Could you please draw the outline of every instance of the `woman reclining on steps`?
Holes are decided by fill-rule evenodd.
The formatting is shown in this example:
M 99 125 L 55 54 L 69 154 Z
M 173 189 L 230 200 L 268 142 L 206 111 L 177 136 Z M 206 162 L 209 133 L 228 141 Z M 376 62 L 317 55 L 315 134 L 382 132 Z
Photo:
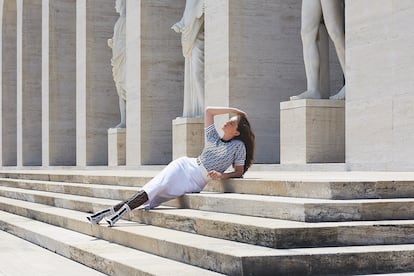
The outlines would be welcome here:
M 110 208 L 101 211 L 87 217 L 92 224 L 97 224 L 104 218 L 111 216 L 105 220 L 112 226 L 125 214 L 147 202 L 146 209 L 151 209 L 158 206 L 164 202 L 178 197 L 188 193 L 196 193 L 202 190 L 210 179 L 224 179 L 240 177 L 245 173 L 252 163 L 254 154 L 255 136 L 251 128 L 245 112 L 237 108 L 215 107 L 207 107 L 205 110 L 205 145 L 201 155 L 197 158 L 182 157 L 175 160 L 168 164 L 161 172 L 145 185 L 133 196 L 127 200 L 121 202 Z M 224 135 L 220 137 L 214 125 L 214 116 L 229 113 L 237 114 L 227 121 L 222 128 Z M 232 172 L 225 172 L 232 164 L 234 169 Z

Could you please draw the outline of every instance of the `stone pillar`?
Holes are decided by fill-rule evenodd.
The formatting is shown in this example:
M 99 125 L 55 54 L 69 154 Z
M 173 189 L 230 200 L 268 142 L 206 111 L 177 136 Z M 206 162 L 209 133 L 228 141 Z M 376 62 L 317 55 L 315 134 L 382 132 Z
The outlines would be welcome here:
M 42 27 L 42 110 L 42 141 L 43 155 L 42 162 L 44 166 L 55 165 L 76 165 L 76 47 L 76 0 L 43 0 Z
M 127 0 L 127 85 L 128 89 L 127 112 L 127 166 L 135 166 L 145 164 L 166 164 L 171 160 L 172 150 L 172 119 L 181 115 L 183 103 L 184 61 L 180 40 L 180 36 L 170 29 L 171 25 L 180 20 L 184 10 L 185 0 L 173 1 L 157 0 L 145 1 Z
M 124 128 L 112 128 L 108 129 L 108 165 L 111 166 L 116 166 L 125 165 L 126 163 L 126 149 L 125 145 L 126 137 L 126 129 Z
M 2 8 L 1 37 L 0 42 L 1 43 L 0 62 L 2 68 L 0 77 L 2 86 L 0 95 L 1 99 L 1 114 L 0 127 L 1 153 L 0 157 L 2 166 L 14 166 L 17 164 L 16 145 L 17 136 L 16 135 L 17 127 L 16 122 L 17 102 L 16 94 L 17 89 L 16 76 L 16 44 L 17 40 L 16 31 L 16 0 L 1 0 L 0 5 Z
M 95 165 L 106 165 L 108 162 L 108 143 L 107 129 L 119 123 L 119 116 L 118 97 L 112 75 L 111 59 L 112 55 L 111 49 L 108 47 L 107 40 L 112 37 L 114 25 L 118 17 L 114 7 L 116 2 L 112 0 L 78 0 L 76 4 L 76 109 L 76 164 L 80 166 Z
M 42 138 L 41 125 L 42 119 L 41 115 L 42 99 L 41 91 L 42 54 L 41 50 L 42 36 L 42 0 L 17 0 L 17 98 L 17 166 L 38 165 L 42 165 Z
M 289 99 L 289 97 L 305 90 L 306 80 L 302 54 L 302 46 L 300 34 L 301 10 L 301 1 L 283 0 L 263 1 L 259 6 L 256 1 L 244 0 L 208 0 L 206 7 L 205 29 L 206 35 L 205 53 L 206 67 L 206 105 L 226 105 L 239 107 L 249 113 L 256 136 L 256 162 L 263 163 L 279 163 L 279 103 Z
M 203 149 L 204 145 L 204 118 L 178 118 L 173 121 L 173 159 L 175 159 L 184 156 L 192 157 L 196 157 L 200 155 Z
M 280 139 L 281 147 L 281 163 L 286 164 L 327 163 L 341 163 L 345 162 L 345 102 L 333 100 L 308 100 L 283 101 L 280 105 L 281 113 Z

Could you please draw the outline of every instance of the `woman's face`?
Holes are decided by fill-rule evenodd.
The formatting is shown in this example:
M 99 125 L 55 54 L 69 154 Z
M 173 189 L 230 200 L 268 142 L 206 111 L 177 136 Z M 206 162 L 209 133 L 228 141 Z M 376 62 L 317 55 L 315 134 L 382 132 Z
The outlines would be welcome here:
M 239 117 L 235 116 L 229 119 L 224 125 L 222 129 L 223 129 L 224 133 L 228 135 L 235 136 L 239 135 L 238 128 L 238 118 Z

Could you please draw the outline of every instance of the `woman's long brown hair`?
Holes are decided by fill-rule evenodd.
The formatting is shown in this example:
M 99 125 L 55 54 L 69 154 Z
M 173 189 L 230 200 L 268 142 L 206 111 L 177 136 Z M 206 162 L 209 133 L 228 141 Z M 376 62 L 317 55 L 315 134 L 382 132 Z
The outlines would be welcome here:
M 238 115 L 238 129 L 237 129 L 240 133 L 241 134 L 237 136 L 232 139 L 240 140 L 244 143 L 246 150 L 246 158 L 244 168 L 244 174 L 252 164 L 254 160 L 255 139 L 255 135 L 252 130 L 249 122 L 246 117 L 242 115 Z

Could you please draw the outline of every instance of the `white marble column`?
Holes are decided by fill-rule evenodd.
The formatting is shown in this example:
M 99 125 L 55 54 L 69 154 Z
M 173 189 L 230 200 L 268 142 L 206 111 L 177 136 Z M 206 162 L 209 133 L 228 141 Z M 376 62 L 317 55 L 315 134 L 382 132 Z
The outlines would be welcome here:
M 16 44 L 17 40 L 16 31 L 16 22 L 17 18 L 16 7 L 16 0 L 2 0 L 0 3 L 0 7 L 2 8 L 1 35 L 0 44 L 1 42 L 0 62 L 2 68 L 0 76 L 2 85 L 0 94 L 1 100 L 1 109 L 0 132 L 1 148 L 0 163 L 4 166 L 14 166 L 17 164 L 16 145 L 17 136 L 16 135 L 17 128 L 16 121 L 16 90 L 16 58 Z
M 42 139 L 41 124 L 42 120 L 41 115 L 42 112 L 41 107 L 42 100 L 41 91 L 42 52 L 41 54 L 42 32 L 42 0 L 17 0 L 17 98 L 17 166 L 42 165 Z
M 171 160 L 172 152 L 172 126 L 171 121 L 182 114 L 183 96 L 184 62 L 180 40 L 180 36 L 170 29 L 171 25 L 179 20 L 182 16 L 185 4 L 185 0 L 173 1 L 157 0 L 145 1 L 127 0 L 127 85 L 128 89 L 127 110 L 127 136 L 126 141 L 127 155 L 126 159 L 127 166 L 134 166 L 144 164 L 166 164 Z
M 76 5 L 76 113 L 76 163 L 78 166 L 95 165 L 104 165 L 108 164 L 108 142 L 107 129 L 116 125 L 119 121 L 119 116 L 118 97 L 112 75 L 111 59 L 112 55 L 111 49 L 108 47 L 107 40 L 112 37 L 114 25 L 119 15 L 115 12 L 115 1 L 111 0 L 77 0 Z
M 43 153 L 42 162 L 44 166 L 63 165 L 76 165 L 76 47 L 76 0 L 43 0 L 42 13 L 42 99 L 42 145 Z

